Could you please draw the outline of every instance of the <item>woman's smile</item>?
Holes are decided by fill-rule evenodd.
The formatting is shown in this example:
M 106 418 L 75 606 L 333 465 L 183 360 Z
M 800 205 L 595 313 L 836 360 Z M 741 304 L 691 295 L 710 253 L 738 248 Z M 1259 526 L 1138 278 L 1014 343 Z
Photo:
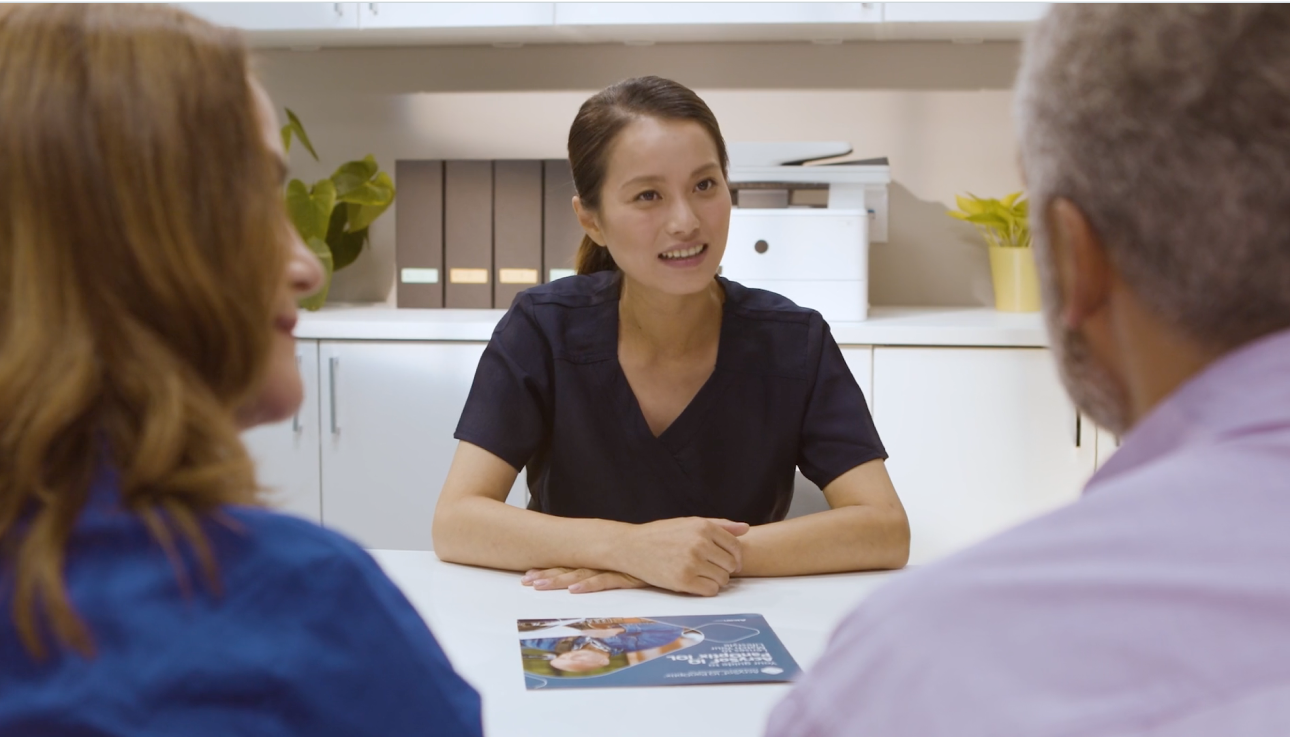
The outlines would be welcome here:
M 675 268 L 687 268 L 699 265 L 704 261 L 709 250 L 707 243 L 701 243 L 690 245 L 683 244 L 670 249 L 658 255 L 658 259 L 668 266 Z

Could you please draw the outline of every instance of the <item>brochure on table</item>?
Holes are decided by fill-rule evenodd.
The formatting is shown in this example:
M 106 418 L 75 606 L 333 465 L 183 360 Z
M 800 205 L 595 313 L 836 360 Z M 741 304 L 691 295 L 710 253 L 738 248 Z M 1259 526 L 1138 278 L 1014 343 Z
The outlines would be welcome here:
M 523 672 L 527 689 L 626 687 L 790 682 L 801 670 L 761 614 L 731 614 L 727 615 L 704 615 L 563 619 L 520 619 L 517 628 Z

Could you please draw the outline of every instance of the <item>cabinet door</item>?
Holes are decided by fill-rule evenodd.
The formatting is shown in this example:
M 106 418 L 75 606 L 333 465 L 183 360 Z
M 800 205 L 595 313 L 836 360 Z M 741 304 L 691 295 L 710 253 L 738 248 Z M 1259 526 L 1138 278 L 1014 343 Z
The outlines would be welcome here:
M 361 24 L 362 29 L 409 29 L 531 27 L 551 26 L 554 18 L 554 4 L 537 2 L 381 2 L 360 4 Z
M 880 15 L 873 3 L 823 2 L 561 2 L 555 4 L 556 25 L 668 25 L 707 24 L 727 25 L 734 24 L 811 24 L 876 22 Z
M 955 23 L 1008 22 L 1019 23 L 1036 21 L 1046 12 L 1051 3 L 1019 2 L 891 2 L 882 4 L 883 21 L 889 23 Z
M 321 346 L 323 523 L 350 536 L 369 549 L 432 550 L 431 525 L 435 506 L 458 443 L 453 437 L 485 343 L 425 342 L 324 342 Z M 524 476 L 520 473 L 508 502 L 524 504 Z
M 872 413 L 873 373 L 873 348 L 868 346 L 841 346 L 845 361 L 863 392 Z M 794 488 L 794 496 L 787 517 L 792 518 L 826 510 L 830 508 L 821 490 L 803 476 L 800 470 L 796 474 Z
M 299 340 L 296 351 L 304 390 L 302 405 L 293 417 L 283 422 L 254 428 L 243 433 L 243 441 L 257 465 L 257 479 L 268 491 L 268 500 L 282 511 L 298 515 L 316 523 L 321 523 L 321 495 L 319 445 L 318 341 Z
M 293 31 L 358 30 L 358 3 L 288 2 L 199 2 L 195 3 L 174 3 L 174 5 L 215 24 L 233 27 L 246 31 Z
M 1079 427 L 1074 409 L 1062 387 L 1049 352 L 1043 349 L 939 348 L 878 347 L 874 352 L 874 394 L 872 400 L 877 427 L 890 456 L 887 466 L 911 521 L 911 563 L 926 563 L 963 548 L 1014 525 L 1075 500 L 1094 467 L 1096 442 L 1090 426 Z
M 1095 426 L 1095 430 L 1097 447 L 1097 459 L 1096 464 L 1099 469 L 1118 450 L 1121 441 L 1119 436 L 1099 426 Z

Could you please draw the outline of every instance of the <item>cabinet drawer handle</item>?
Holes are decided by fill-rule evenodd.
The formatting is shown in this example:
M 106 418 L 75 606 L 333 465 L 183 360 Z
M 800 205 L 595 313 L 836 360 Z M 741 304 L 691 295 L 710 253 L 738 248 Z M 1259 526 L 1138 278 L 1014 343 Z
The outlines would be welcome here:
M 340 428 L 338 418 L 337 393 L 337 378 L 339 363 L 339 357 L 329 357 L 329 364 L 330 429 L 332 434 L 338 434 Z
M 764 240 L 758 240 L 754 245 L 754 249 L 758 254 L 763 254 L 767 252 L 769 247 L 768 243 Z

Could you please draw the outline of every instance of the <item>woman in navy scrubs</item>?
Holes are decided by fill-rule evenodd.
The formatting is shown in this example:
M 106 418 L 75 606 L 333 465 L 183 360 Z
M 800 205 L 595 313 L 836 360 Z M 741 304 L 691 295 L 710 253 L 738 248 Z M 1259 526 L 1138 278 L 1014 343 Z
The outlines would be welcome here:
M 446 561 L 525 571 L 524 584 L 580 592 L 647 585 L 712 596 L 734 576 L 771 576 L 901 567 L 908 555 L 909 524 L 884 466 L 885 453 L 861 393 L 821 315 L 768 291 L 750 289 L 715 275 L 726 245 L 731 209 L 725 146 L 715 116 L 691 90 L 668 80 L 647 76 L 618 83 L 584 102 L 571 128 L 568 148 L 578 194 L 572 204 L 587 234 L 578 253 L 578 275 L 530 289 L 519 295 L 497 327 L 481 361 L 455 436 L 460 440 L 432 525 L 436 553 Z M 822 488 L 832 509 L 786 521 L 796 469 Z M 504 499 L 524 466 L 532 496 L 528 511 L 504 504 Z

